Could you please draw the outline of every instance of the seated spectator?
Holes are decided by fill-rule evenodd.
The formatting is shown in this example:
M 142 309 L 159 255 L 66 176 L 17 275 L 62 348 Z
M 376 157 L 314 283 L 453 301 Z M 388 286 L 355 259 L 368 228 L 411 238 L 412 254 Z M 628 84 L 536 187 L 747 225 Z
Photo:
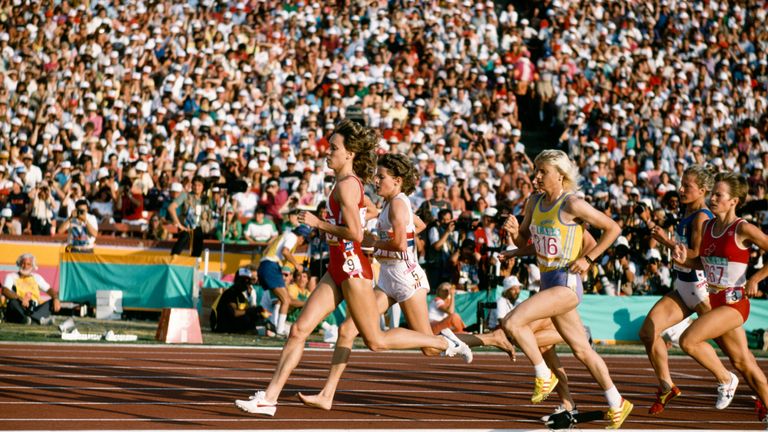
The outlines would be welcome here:
M 264 207 L 258 206 L 254 213 L 253 219 L 249 221 L 245 228 L 244 237 L 249 243 L 267 243 L 277 236 L 278 232 L 274 223 L 270 220 L 265 218 Z
M 251 306 L 250 299 L 253 292 L 253 285 L 258 282 L 255 266 L 247 266 L 239 269 L 235 277 L 233 285 L 223 292 L 214 303 L 210 319 L 211 328 L 214 332 L 231 333 L 241 333 L 255 330 L 257 325 L 266 325 L 269 314 L 260 306 Z
M 291 308 L 287 320 L 294 323 L 309 296 L 311 293 L 309 286 L 309 273 L 305 270 L 300 271 L 296 270 L 290 274 L 290 279 L 286 279 L 287 289 L 291 299 L 290 304 Z M 286 271 L 291 272 L 291 267 L 284 267 L 283 270 L 284 278 L 286 275 Z
M 19 222 L 13 218 L 13 213 L 10 208 L 6 207 L 0 211 L 0 234 L 13 235 L 21 235 L 21 226 Z
M 241 222 L 238 219 L 233 207 L 228 204 L 226 207 L 224 220 L 220 220 L 216 229 L 216 239 L 225 243 L 238 243 L 242 238 L 243 231 Z M 224 232 L 225 228 L 227 232 Z
M 503 288 L 504 290 L 496 301 L 496 310 L 489 315 L 489 328 L 494 329 L 499 325 L 502 319 L 518 305 L 523 301 L 519 298 L 521 290 L 521 284 L 517 277 L 513 275 L 505 278 L 503 282 Z
M 170 234 L 165 227 L 163 222 L 159 215 L 155 214 L 150 219 L 146 230 L 144 231 L 143 236 L 144 239 L 149 240 L 164 241 L 170 239 Z
M 130 183 L 125 181 L 118 192 L 116 209 L 121 215 L 121 222 L 130 225 L 146 225 L 146 220 L 144 217 L 144 195 L 138 182 Z
M 438 287 L 436 296 L 431 301 L 429 305 L 429 312 L 428 314 L 432 330 L 435 335 L 439 334 L 442 330 L 447 328 L 455 332 L 464 332 L 465 325 L 459 314 L 455 312 L 455 287 L 452 283 L 444 282 Z
M 91 205 L 92 212 L 98 219 L 100 223 L 113 223 L 114 221 L 113 217 L 114 213 L 114 203 L 112 197 L 112 193 L 108 186 L 102 186 L 99 190 L 95 199 Z
M 35 257 L 31 254 L 23 254 L 15 261 L 18 268 L 17 272 L 10 273 L 6 276 L 2 289 L 2 293 L 8 300 L 5 318 L 10 323 L 30 324 L 34 323 L 45 325 L 53 322 L 52 313 L 60 311 L 60 303 L 57 292 L 48 284 L 42 276 L 35 272 L 37 269 Z M 41 295 L 41 290 L 45 292 L 50 296 L 51 300 L 43 302 Z

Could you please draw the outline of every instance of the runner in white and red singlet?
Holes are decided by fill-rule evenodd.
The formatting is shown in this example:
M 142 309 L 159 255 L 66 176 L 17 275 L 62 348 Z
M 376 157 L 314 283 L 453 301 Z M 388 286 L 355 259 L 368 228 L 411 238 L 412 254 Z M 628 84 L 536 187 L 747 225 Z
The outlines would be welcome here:
M 345 299 L 347 306 L 347 313 L 353 320 L 367 346 L 375 352 L 396 349 L 429 348 L 439 351 L 450 357 L 467 353 L 471 357 L 471 350 L 462 341 L 440 336 L 429 335 L 402 328 L 395 328 L 385 332 L 379 326 L 379 313 L 373 289 L 372 273 L 368 259 L 361 250 L 366 212 L 363 183 L 371 180 L 375 167 L 375 149 L 381 139 L 375 130 L 346 119 L 337 124 L 331 136 L 327 164 L 335 173 L 336 183 L 328 199 L 329 220 L 321 220 L 309 212 L 301 213 L 299 219 L 301 223 L 320 230 L 326 233 L 330 250 L 330 257 L 328 269 L 310 296 L 293 326 L 270 383 L 264 391 L 258 391 L 247 400 L 236 400 L 235 405 L 248 413 L 272 416 L 276 413 L 278 397 L 288 378 L 300 361 L 307 338 L 322 321 L 327 316 Z

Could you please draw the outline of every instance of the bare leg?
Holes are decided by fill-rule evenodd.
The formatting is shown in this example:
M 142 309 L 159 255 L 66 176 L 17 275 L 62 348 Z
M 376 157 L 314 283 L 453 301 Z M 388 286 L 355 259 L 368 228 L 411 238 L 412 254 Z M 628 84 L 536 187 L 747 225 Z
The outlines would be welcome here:
M 273 376 L 265 392 L 267 402 L 276 402 L 288 378 L 299 362 L 302 356 L 306 340 L 311 333 L 322 320 L 335 309 L 342 299 L 330 276 L 326 273 L 316 288 L 312 293 L 297 320 L 291 328 L 290 334 L 283 349 Z
M 383 332 L 380 327 L 375 298 L 370 288 L 370 282 L 363 279 L 348 279 L 341 285 L 348 308 L 348 312 L 354 321 L 367 347 L 376 352 L 394 349 L 431 348 L 444 351 L 448 348 L 448 341 L 443 337 L 425 334 L 402 328 L 396 328 Z
M 507 353 L 512 361 L 516 361 L 516 355 L 514 346 L 505 333 L 501 328 L 497 328 L 493 332 L 475 335 L 473 334 L 457 334 L 456 336 L 470 347 L 483 346 L 493 346 Z
M 545 362 L 552 372 L 558 377 L 559 382 L 555 390 L 560 398 L 562 404 L 566 410 L 570 411 L 574 409 L 575 405 L 570 393 L 569 388 L 568 378 L 564 368 L 561 364 L 557 355 L 554 345 L 547 347 L 540 347 Z
M 745 379 L 747 383 L 757 394 L 764 406 L 768 400 L 768 382 L 764 373 L 757 363 L 756 359 L 749 349 L 744 329 L 740 326 L 721 336 L 719 343 L 724 352 L 727 354 L 732 364 L 741 374 Z
M 335 347 L 328 378 L 321 392 L 315 395 L 304 395 L 300 392 L 298 396 L 302 402 L 306 405 L 327 410 L 331 410 L 336 391 L 342 375 L 347 366 L 353 345 L 355 339 L 359 333 L 355 324 L 350 316 L 340 325 L 338 338 Z M 375 290 L 376 302 L 379 309 L 379 313 L 385 313 L 390 304 L 390 300 L 381 290 Z
M 540 292 L 526 300 L 516 307 L 504 318 L 502 326 L 504 330 L 516 343 L 534 366 L 543 362 L 543 358 L 538 348 L 539 344 L 529 324 L 536 320 L 560 315 L 570 311 L 574 311 L 578 303 L 578 299 L 573 291 L 565 287 L 554 287 Z
M 678 323 L 690 315 L 692 311 L 687 308 L 676 292 L 672 292 L 658 301 L 652 308 L 643 323 L 639 336 L 645 346 L 646 353 L 653 368 L 662 390 L 667 391 L 674 385 L 669 369 L 668 358 L 668 347 L 660 335 L 666 329 Z
M 722 384 L 729 383 L 731 379 L 730 373 L 720 360 L 713 347 L 705 341 L 720 336 L 720 343 L 724 349 L 729 345 L 723 340 L 724 334 L 741 327 L 743 321 L 739 312 L 732 308 L 723 306 L 714 309 L 695 320 L 682 335 L 680 339 L 680 345 L 683 350 L 714 375 L 718 382 Z
M 423 334 L 432 335 L 432 329 L 428 317 L 428 310 L 426 298 L 428 291 L 424 289 L 419 289 L 408 299 L 400 303 L 401 308 L 411 329 Z M 441 354 L 441 351 L 433 348 L 426 347 L 422 347 L 422 352 L 428 356 L 437 356 Z M 456 335 L 461 339 L 461 335 Z
M 606 365 L 603 359 L 594 351 L 590 345 L 582 322 L 576 309 L 572 310 L 561 315 L 556 316 L 552 318 L 553 324 L 565 341 L 571 348 L 575 357 L 583 364 L 584 364 L 604 391 L 614 387 Z

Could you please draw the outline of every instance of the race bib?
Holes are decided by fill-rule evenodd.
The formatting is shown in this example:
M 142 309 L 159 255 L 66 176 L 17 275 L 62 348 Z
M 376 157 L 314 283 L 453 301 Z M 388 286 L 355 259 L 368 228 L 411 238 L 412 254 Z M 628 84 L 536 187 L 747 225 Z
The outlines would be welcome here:
M 723 257 L 717 257 L 711 256 L 709 257 L 704 257 L 704 266 L 708 283 L 717 286 L 725 286 L 729 285 L 728 271 L 728 259 Z
M 362 273 L 362 265 L 359 258 L 356 254 L 345 254 L 344 261 L 342 268 L 344 272 L 348 274 L 353 276 Z
M 562 253 L 562 246 L 560 230 L 543 227 L 537 227 L 536 232 L 532 234 L 532 240 L 537 253 L 541 256 L 551 259 L 559 258 Z
M 743 299 L 744 294 L 742 288 L 738 287 L 733 287 L 725 290 L 725 296 L 724 296 L 726 304 L 733 304 L 737 303 Z

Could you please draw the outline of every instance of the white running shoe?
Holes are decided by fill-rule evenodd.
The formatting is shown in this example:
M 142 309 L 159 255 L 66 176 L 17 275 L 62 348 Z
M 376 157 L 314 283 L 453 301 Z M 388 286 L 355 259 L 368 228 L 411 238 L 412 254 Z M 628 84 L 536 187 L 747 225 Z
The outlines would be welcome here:
M 265 415 L 270 416 L 275 416 L 277 402 L 270 402 L 266 401 L 265 391 L 258 391 L 247 400 L 236 400 L 235 405 L 240 409 L 248 413 Z
M 557 406 L 554 410 L 552 414 L 543 416 L 541 417 L 541 421 L 545 422 L 545 424 L 548 420 L 549 422 L 550 416 L 562 413 L 566 411 L 566 410 L 565 406 L 561 404 Z M 571 415 L 575 415 L 574 416 L 579 414 L 579 412 L 577 408 L 573 408 L 573 409 L 569 411 Z
M 727 408 L 733 400 L 739 381 L 738 377 L 730 371 L 731 379 L 730 383 L 726 384 L 719 384 L 717 387 L 718 395 L 715 407 L 721 410 Z
M 439 334 L 446 339 L 448 343 L 448 348 L 444 351 L 444 356 L 453 357 L 458 354 L 463 358 L 466 363 L 471 363 L 473 359 L 473 354 L 469 346 L 456 337 L 456 335 L 449 329 L 443 329 Z

